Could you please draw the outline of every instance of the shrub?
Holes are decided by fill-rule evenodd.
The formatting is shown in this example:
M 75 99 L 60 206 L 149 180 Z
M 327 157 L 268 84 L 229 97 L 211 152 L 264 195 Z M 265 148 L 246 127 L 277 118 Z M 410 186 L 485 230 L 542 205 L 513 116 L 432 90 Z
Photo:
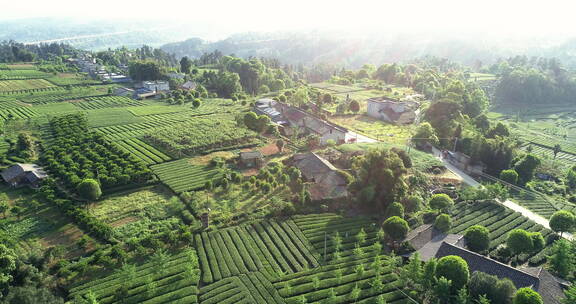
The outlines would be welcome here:
M 521 253 L 530 252 L 533 248 L 532 238 L 528 232 L 522 229 L 516 229 L 511 231 L 508 235 L 507 242 L 507 246 L 513 254 L 517 255 Z
M 416 195 L 411 195 L 403 201 L 404 209 L 406 213 L 413 213 L 419 211 L 421 207 L 422 203 L 422 198 Z
M 480 252 L 484 251 L 488 249 L 490 244 L 490 238 L 488 229 L 480 225 L 473 225 L 467 229 L 464 236 L 466 243 L 467 247 L 471 250 L 476 252 Z
M 448 232 L 451 228 L 452 223 L 451 218 L 448 214 L 440 214 L 436 219 L 434 224 L 434 228 L 435 227 L 443 232 Z
M 469 269 L 467 264 L 465 260 L 458 256 L 450 255 L 451 256 L 446 256 L 439 259 L 437 264 L 436 271 L 436 277 L 439 278 L 443 277 L 451 281 L 452 281 L 452 290 L 455 291 L 460 289 L 468 283 L 470 275 Z
M 439 194 L 434 194 L 431 198 L 429 202 L 429 205 L 431 209 L 436 210 L 445 211 L 449 209 L 454 203 L 453 200 L 446 194 L 443 193 Z
M 391 239 L 396 241 L 401 240 L 405 237 L 408 232 L 409 228 L 408 223 L 403 219 L 397 216 L 392 216 L 383 223 L 382 227 L 386 235 Z
M 562 233 L 570 231 L 574 229 L 576 225 L 576 218 L 572 212 L 564 210 L 561 210 L 554 213 L 550 219 L 550 227 L 553 231 Z
M 501 171 L 500 175 L 500 179 L 501 179 L 511 184 L 517 184 L 518 178 L 518 174 L 515 170 L 511 169 L 507 170 L 505 170 Z
M 545 246 L 545 241 L 541 233 L 539 232 L 534 232 L 529 234 L 532 241 L 533 246 L 532 250 L 535 251 L 541 251 Z
M 540 295 L 535 291 L 530 288 L 526 287 L 524 288 L 520 288 L 516 293 L 513 300 L 513 304 L 543 304 L 543 301 Z

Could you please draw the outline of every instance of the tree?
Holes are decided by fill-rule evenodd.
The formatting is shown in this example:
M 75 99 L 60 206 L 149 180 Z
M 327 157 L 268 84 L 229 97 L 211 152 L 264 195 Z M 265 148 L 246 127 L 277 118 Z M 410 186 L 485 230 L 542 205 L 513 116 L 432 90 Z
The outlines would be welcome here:
M 490 240 L 489 231 L 486 227 L 479 225 L 474 225 L 469 227 L 466 231 L 464 236 L 466 243 L 467 247 L 471 250 L 477 252 L 483 252 L 489 248 Z
M 409 226 L 407 222 L 403 219 L 397 216 L 393 216 L 386 219 L 383 223 L 382 227 L 387 237 L 394 241 L 399 241 L 405 238 L 409 230 Z
M 575 215 L 571 212 L 566 210 L 561 210 L 554 213 L 550 219 L 549 225 L 552 230 L 556 232 L 560 232 L 562 237 L 563 232 L 568 232 L 573 230 L 576 226 L 576 219 Z
M 513 300 L 513 304 L 544 304 L 544 303 L 540 295 L 535 291 L 530 288 L 526 287 L 518 289 L 518 290 L 515 295 Z
M 282 152 L 283 150 L 284 144 L 285 144 L 283 140 L 282 139 L 278 139 L 276 142 L 276 145 L 279 151 Z
M 416 212 L 420 210 L 422 205 L 422 199 L 420 196 L 416 195 L 410 195 L 402 201 L 404 208 L 405 212 L 409 214 L 412 213 Z
M 25 284 L 27 285 L 16 287 L 11 287 L 8 292 L 8 294 L 2 303 L 9 304 L 64 304 L 64 300 L 59 297 L 54 295 L 48 288 L 42 287 L 37 287 L 32 284 Z M 98 304 L 96 303 L 87 301 L 84 303 L 94 304 Z
M 191 72 L 192 62 L 187 56 L 184 56 L 180 61 L 180 71 L 183 73 L 188 74 Z
M 505 170 L 501 171 L 500 175 L 500 179 L 505 181 L 511 184 L 517 184 L 518 180 L 518 174 L 515 170 L 511 169 L 507 170 Z
M 419 126 L 416 132 L 412 138 L 412 140 L 418 148 L 423 148 L 426 143 L 429 143 L 436 146 L 439 142 L 438 138 L 434 129 L 428 122 L 422 122 Z
M 434 194 L 429 201 L 429 205 L 431 209 L 446 212 L 454 203 L 452 199 L 446 194 L 442 193 L 438 194 Z
M 4 218 L 6 216 L 6 212 L 8 211 L 10 207 L 8 203 L 8 197 L 5 193 L 1 193 L 0 196 L 0 214 L 1 212 Z
M 552 270 L 560 276 L 564 278 L 570 275 L 576 266 L 575 257 L 573 252 L 571 246 L 570 242 L 565 239 L 560 239 L 555 242 L 551 249 L 551 254 L 549 258 L 549 263 Z
M 12 273 L 16 268 L 16 255 L 12 249 L 10 249 L 3 244 L 0 244 L 0 285 L 5 284 L 12 280 Z
M 438 217 L 437 215 L 434 225 L 436 228 L 445 233 L 449 231 L 451 228 L 452 223 L 450 215 L 446 214 L 440 214 Z
M 514 255 L 518 255 L 522 253 L 526 253 L 532 251 L 533 247 L 532 238 L 530 237 L 530 233 L 522 229 L 514 229 L 508 234 L 507 243 L 508 248 Z
M 194 98 L 192 102 L 193 107 L 195 108 L 199 108 L 201 105 L 201 100 L 198 98 Z
M 469 284 L 468 284 L 471 297 L 476 299 L 483 295 L 484 295 L 489 299 L 491 304 L 511 304 L 514 295 L 516 291 L 516 288 L 513 282 L 506 278 L 501 280 L 496 276 L 487 274 L 482 272 L 476 271 L 471 276 Z
M 452 281 L 452 290 L 455 291 L 460 289 L 468 283 L 470 275 L 469 269 L 467 264 L 465 260 L 458 256 L 451 255 L 439 258 L 436 268 L 436 278 L 440 278 L 443 277 L 451 281 Z
M 539 232 L 531 232 L 529 234 L 532 241 L 532 250 L 536 252 L 540 251 L 540 250 L 544 249 L 545 245 L 545 241 L 541 233 Z
M 531 154 L 527 154 L 515 164 L 514 169 L 518 174 L 518 180 L 520 185 L 524 185 L 531 180 L 537 167 L 541 164 L 541 160 L 538 157 Z
M 403 205 L 397 202 L 393 202 L 393 203 L 388 205 L 386 212 L 386 216 L 390 217 L 393 216 L 397 216 L 403 218 L 404 218 L 404 209 Z
M 83 198 L 90 201 L 96 200 L 102 195 L 102 191 L 101 190 L 100 185 L 96 180 L 87 178 L 87 179 L 82 180 L 79 185 L 78 183 L 77 190 L 78 194 Z
M 352 100 L 349 105 L 349 110 L 356 114 L 357 113 L 360 111 L 360 105 L 357 100 Z
M 555 144 L 553 148 L 554 159 L 556 158 L 558 153 L 562 151 L 561 145 L 559 144 Z
M 576 304 L 576 284 L 572 284 L 571 286 L 564 291 L 565 295 L 565 299 L 562 300 L 562 303 L 565 304 Z

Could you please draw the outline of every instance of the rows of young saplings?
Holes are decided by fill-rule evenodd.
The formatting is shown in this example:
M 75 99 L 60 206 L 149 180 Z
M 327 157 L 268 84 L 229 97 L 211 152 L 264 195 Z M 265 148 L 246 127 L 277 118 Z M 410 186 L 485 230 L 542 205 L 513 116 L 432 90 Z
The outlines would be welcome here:
M 536 145 L 526 145 L 522 147 L 522 150 L 528 152 L 529 150 L 533 154 L 539 156 L 544 156 L 551 159 L 554 159 L 554 153 L 552 148 Z M 557 153 L 555 160 L 564 163 L 568 165 L 572 165 L 576 164 L 576 155 L 564 152 L 565 151 L 561 151 Z
M 300 231 L 292 221 L 278 221 L 273 220 L 257 222 L 253 224 L 240 226 L 208 233 L 204 232 L 200 235 L 195 236 L 195 242 L 198 249 L 203 273 L 202 282 L 208 283 L 239 274 L 260 271 L 279 274 L 284 273 L 293 273 L 320 266 L 316 256 L 312 254 L 310 245 Z
M 292 217 L 297 226 L 303 233 L 306 238 L 312 245 L 318 253 L 322 255 L 321 262 L 335 261 L 356 255 L 381 251 L 380 243 L 377 236 L 378 230 L 374 222 L 368 219 L 359 217 L 351 218 L 347 218 L 334 214 L 327 213 L 319 215 L 297 215 Z
M 284 299 L 280 296 L 268 278 L 260 272 L 251 272 L 253 273 L 243 274 L 223 279 L 200 289 L 199 301 L 204 304 L 224 304 L 247 303 L 263 303 L 278 304 L 285 303 Z
M 191 165 L 188 158 L 174 161 L 168 162 L 151 166 L 153 173 L 157 175 L 160 180 L 175 192 L 179 193 L 196 190 L 203 188 L 208 181 L 214 181 L 219 179 L 222 177 L 222 173 L 220 169 L 216 167 L 210 167 L 198 165 Z
M 274 281 L 274 286 L 287 303 L 396 303 L 402 302 L 405 298 L 400 291 L 402 287 L 397 275 L 392 272 L 393 268 L 387 256 L 366 254 L 365 256 L 326 265 L 319 268 L 287 275 Z
M 138 303 L 154 304 L 169 303 L 197 303 L 198 288 L 197 288 L 200 276 L 200 271 L 198 267 L 198 259 L 195 251 L 190 248 L 174 256 L 153 256 L 150 262 L 134 267 L 127 266 L 108 276 L 74 287 L 70 289 L 70 298 L 86 297 L 89 293 L 93 293 L 101 304 L 121 303 L 125 304 Z
M 253 142 L 257 134 L 253 131 L 240 127 L 238 127 L 233 117 L 228 115 L 220 116 L 215 115 L 207 117 L 197 117 L 185 123 L 179 125 L 178 128 L 166 128 L 157 130 L 152 133 L 145 136 L 145 140 L 155 146 L 161 147 L 163 150 L 175 155 L 192 155 L 200 153 L 206 150 L 225 149 L 228 147 Z
M 136 106 L 141 106 L 146 105 L 144 102 L 121 96 L 104 96 L 102 97 L 94 97 L 86 98 L 85 101 L 74 103 L 74 105 L 82 109 L 87 110 L 107 108 L 121 107 Z
M 0 119 L 6 120 L 13 119 L 28 119 L 39 115 L 40 114 L 33 109 L 34 108 L 28 107 L 19 107 L 17 108 L 12 108 L 4 109 L 0 110 Z
M 43 79 L 31 79 L 29 80 L 4 80 L 0 81 L 0 93 L 5 95 L 9 95 L 14 93 L 31 92 L 48 91 L 52 90 L 56 87 L 51 83 Z
M 126 139 L 119 141 L 114 142 L 122 148 L 127 152 L 130 153 L 141 160 L 148 165 L 157 164 L 165 162 L 171 160 L 171 158 L 165 154 L 153 147 L 145 143 L 137 138 L 133 138 L 129 139 Z
M 490 233 L 490 238 L 489 255 L 496 258 L 498 247 L 506 243 L 509 232 L 515 229 L 523 229 L 532 232 L 541 232 L 543 237 L 545 238 L 552 233 L 551 231 L 525 217 L 520 214 L 494 202 L 484 201 L 475 203 L 465 203 L 457 204 L 453 213 L 453 221 L 451 233 L 464 234 L 467 228 L 474 225 L 481 225 L 487 228 Z M 542 250 L 530 253 L 519 255 L 518 260 L 522 264 L 532 259 L 529 263 L 534 264 L 542 263 L 545 259 L 545 255 L 541 254 Z

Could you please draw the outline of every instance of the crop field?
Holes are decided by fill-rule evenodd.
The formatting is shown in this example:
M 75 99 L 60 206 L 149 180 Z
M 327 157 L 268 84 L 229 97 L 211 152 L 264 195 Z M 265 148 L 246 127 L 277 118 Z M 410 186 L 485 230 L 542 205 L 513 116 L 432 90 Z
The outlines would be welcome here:
M 569 105 L 546 105 L 544 106 L 532 105 L 518 111 L 518 107 L 499 107 L 492 110 L 489 114 L 490 118 L 502 121 L 507 122 L 511 128 L 512 133 L 518 137 L 524 143 L 523 147 L 524 151 L 530 147 L 536 155 L 547 157 L 553 159 L 553 149 L 556 144 L 560 144 L 561 150 L 557 157 L 560 162 L 569 165 L 575 164 L 576 160 L 576 149 L 576 107 Z
M 171 160 L 171 158 L 167 155 L 137 138 L 130 138 L 119 141 L 116 141 L 116 144 L 129 153 L 141 160 L 148 165 L 157 164 Z
M 453 221 L 451 232 L 461 234 L 470 226 L 478 224 L 486 227 L 490 232 L 490 256 L 495 256 L 497 247 L 505 243 L 509 232 L 514 229 L 523 229 L 533 232 L 541 232 L 544 238 L 553 231 L 547 229 L 523 216 L 519 213 L 493 202 L 488 202 L 482 201 L 475 203 L 461 203 L 456 205 L 452 215 Z M 528 262 L 532 265 L 538 265 L 543 263 L 546 259 L 548 248 L 539 252 L 528 254 L 520 254 L 519 261 L 523 263 Z
M 134 116 L 131 112 L 124 108 L 102 108 L 100 109 L 86 111 L 89 126 L 93 128 L 108 126 L 113 126 L 120 125 L 143 122 L 145 120 L 140 117 Z
M 102 97 L 92 97 L 86 98 L 84 101 L 72 103 L 79 108 L 85 110 L 90 110 L 106 108 L 124 107 L 137 106 L 141 106 L 146 105 L 144 102 L 125 97 L 119 96 L 106 96 Z
M 214 115 L 210 116 L 196 117 L 188 122 L 180 124 L 177 128 L 167 128 L 156 130 L 143 138 L 148 142 L 163 149 L 163 150 L 175 155 L 194 155 L 208 150 L 213 151 L 223 150 L 245 145 L 249 145 L 258 143 L 255 132 L 248 129 L 237 126 L 234 116 L 230 115 Z
M 71 257 L 86 254 L 85 250 L 78 248 L 76 241 L 85 234 L 66 217 L 52 205 L 40 203 L 30 190 L 23 188 L 14 189 L 6 187 L 3 183 L 0 187 L 0 193 L 7 194 L 9 206 L 18 206 L 24 209 L 23 215 L 18 216 L 14 215 L 9 212 L 0 221 L 1 231 L 8 234 L 12 240 L 17 240 L 18 244 L 14 244 L 18 251 L 22 253 L 41 247 L 46 248 L 59 246 L 67 251 L 67 256 Z M 96 244 L 94 240 L 90 240 L 90 245 Z M 33 204 L 34 201 L 39 204 Z
M 159 179 L 176 193 L 181 193 L 187 191 L 197 190 L 203 188 L 206 182 L 222 178 L 222 174 L 220 168 L 201 165 L 193 165 L 190 163 L 190 159 L 180 159 L 180 160 L 168 162 L 151 166 L 152 172 L 157 175 Z
M 100 279 L 91 281 L 82 285 L 70 288 L 71 298 L 78 297 L 85 297 L 89 292 L 93 293 L 101 304 L 120 303 L 141 303 L 150 304 L 173 303 L 198 303 L 198 285 L 199 277 L 198 258 L 194 250 L 189 249 L 174 256 L 154 256 L 151 262 L 134 267 L 126 266 L 115 273 Z M 119 297 L 114 295 L 119 288 L 127 288 L 127 294 Z
M 167 189 L 161 186 L 158 186 L 153 188 L 141 190 L 124 195 L 113 196 L 100 201 L 90 208 L 93 215 L 100 220 L 115 227 L 140 220 L 151 218 L 164 218 L 169 217 L 168 202 L 172 196 Z
M 406 144 L 411 137 L 413 132 L 413 126 L 403 126 L 391 124 L 365 115 L 345 115 L 341 116 L 334 116 L 328 119 L 349 129 L 364 135 L 387 143 L 400 144 Z
M 99 84 L 103 82 L 93 79 L 87 75 L 81 75 L 71 74 L 65 73 L 67 74 L 59 74 L 56 76 L 47 78 L 47 80 L 54 84 L 59 86 L 76 85 L 82 85 Z
M 272 220 L 257 222 L 251 225 L 239 226 L 220 230 L 216 232 L 203 233 L 195 236 L 195 244 L 199 251 L 200 263 L 202 267 L 202 282 L 208 283 L 232 276 L 257 271 L 264 271 L 271 274 L 276 273 L 292 273 L 319 266 L 317 259 L 310 251 L 312 249 L 301 232 L 292 221 L 276 221 Z
M 15 99 L 7 97 L 4 97 L 0 96 L 0 109 L 6 109 L 15 108 L 19 107 L 26 106 L 26 104 L 19 102 Z
M 48 77 L 52 74 L 50 74 L 33 69 L 25 69 L 15 70 L 9 69 L 11 70 L 0 70 L 0 80 L 3 79 L 25 79 L 46 78 Z
M 31 108 L 33 109 L 40 114 L 59 115 L 71 112 L 77 112 L 79 108 L 77 108 L 70 103 L 66 102 L 58 102 L 54 103 L 51 103 L 39 105 L 35 105 Z
M 36 90 L 40 90 L 48 88 L 54 88 L 55 86 L 51 83 L 43 79 L 30 79 L 26 80 L 0 80 L 0 93 L 8 92 L 21 91 Z

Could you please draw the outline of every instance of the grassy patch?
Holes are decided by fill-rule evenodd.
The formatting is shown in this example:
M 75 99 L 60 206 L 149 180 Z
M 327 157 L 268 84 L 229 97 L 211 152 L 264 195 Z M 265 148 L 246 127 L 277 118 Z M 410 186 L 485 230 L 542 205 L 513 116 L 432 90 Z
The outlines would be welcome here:
M 133 115 L 130 111 L 124 108 L 105 108 L 87 111 L 86 111 L 88 119 L 89 127 L 100 127 L 118 125 L 122 125 L 126 124 L 143 122 L 144 119 Z
M 398 144 L 404 144 L 411 138 L 413 130 L 413 126 L 409 125 L 407 126 L 403 126 L 392 124 L 364 115 L 345 115 L 341 116 L 335 116 L 330 118 L 331 121 L 364 135 L 384 142 Z

